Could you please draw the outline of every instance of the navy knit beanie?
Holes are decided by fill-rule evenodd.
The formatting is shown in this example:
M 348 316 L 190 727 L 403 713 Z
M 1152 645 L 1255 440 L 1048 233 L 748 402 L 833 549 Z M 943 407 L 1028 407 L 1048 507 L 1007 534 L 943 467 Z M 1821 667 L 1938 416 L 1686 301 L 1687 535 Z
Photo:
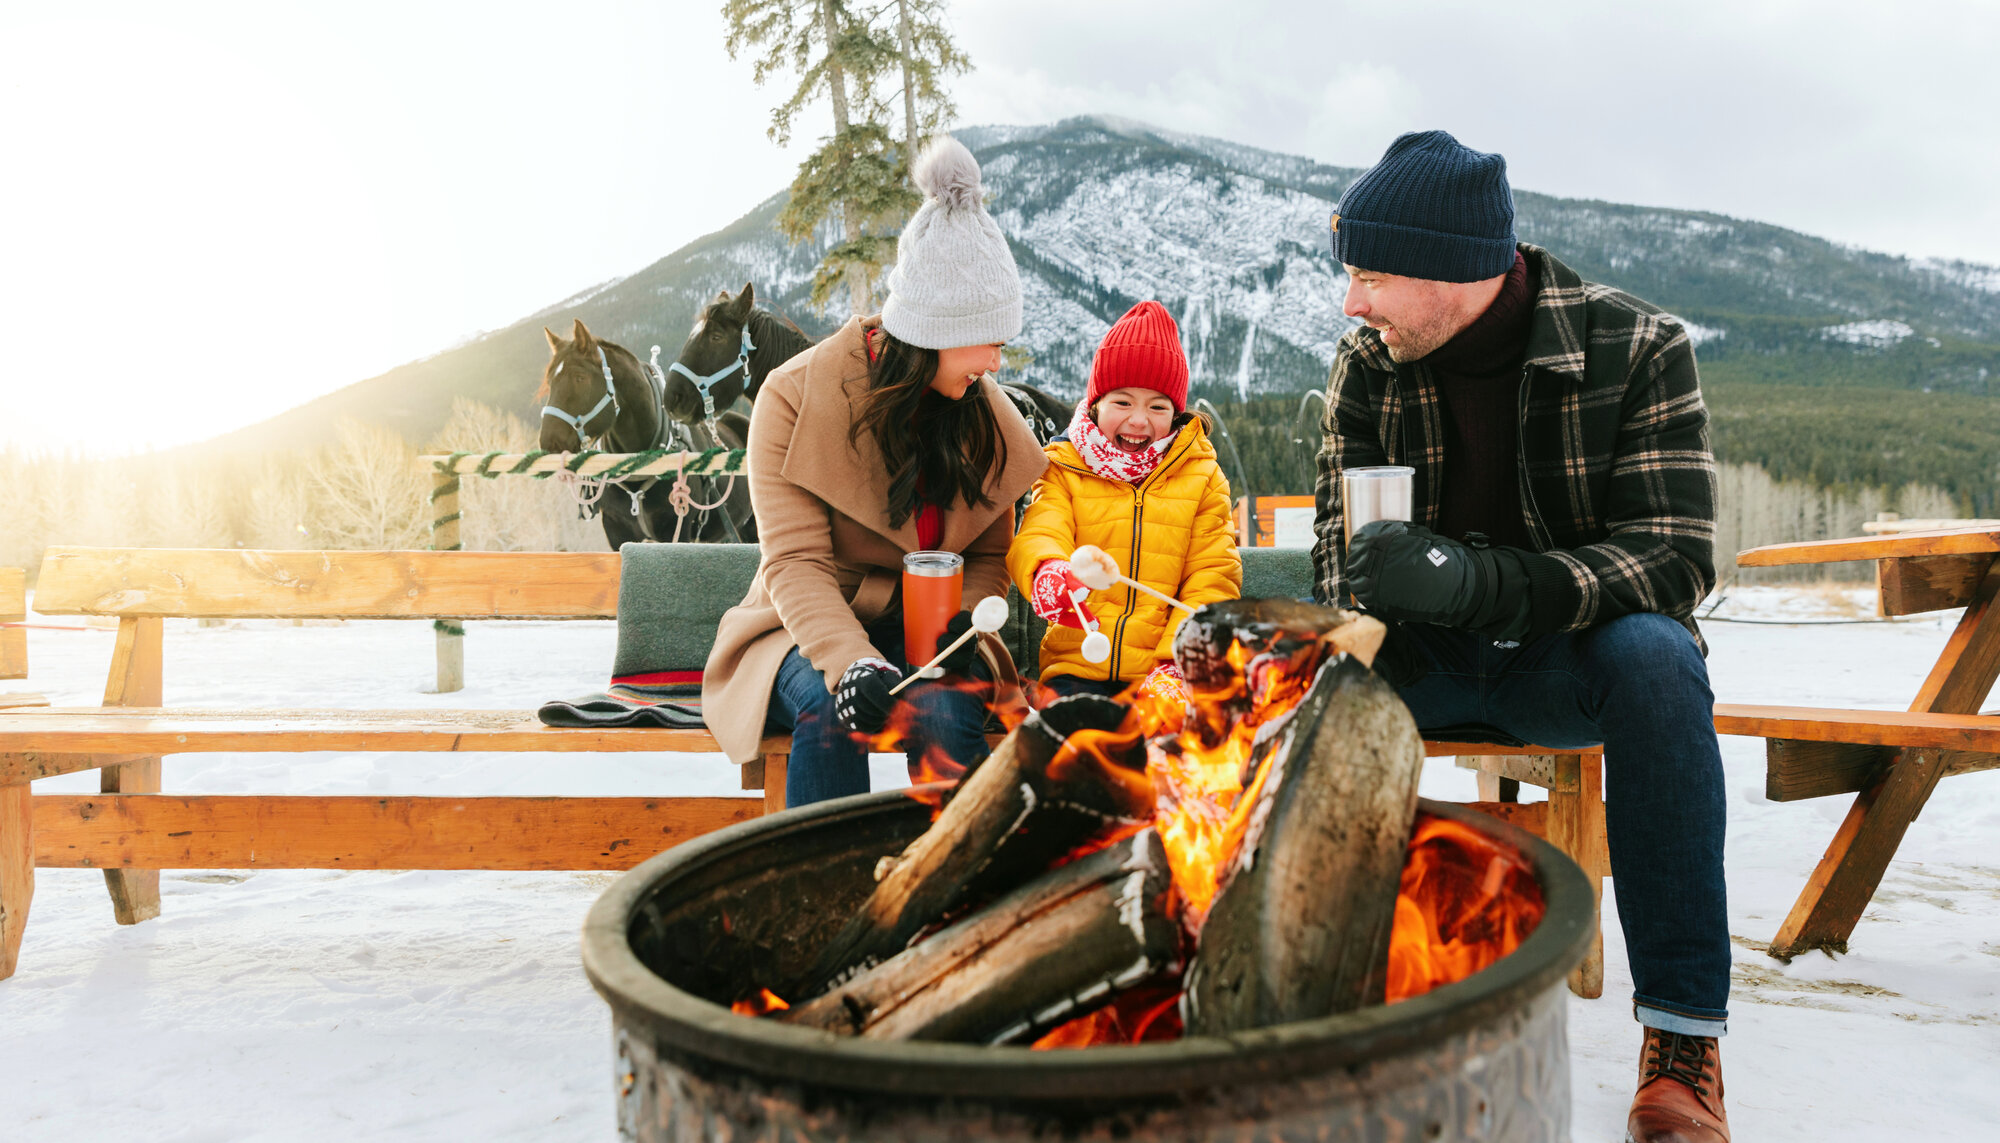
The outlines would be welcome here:
M 1406 132 L 1392 143 L 1381 160 L 1346 189 L 1333 216 L 1331 240 L 1334 257 L 1343 264 L 1377 272 L 1445 282 L 1477 282 L 1509 273 L 1515 259 L 1514 208 L 1503 156 L 1470 150 L 1445 131 Z

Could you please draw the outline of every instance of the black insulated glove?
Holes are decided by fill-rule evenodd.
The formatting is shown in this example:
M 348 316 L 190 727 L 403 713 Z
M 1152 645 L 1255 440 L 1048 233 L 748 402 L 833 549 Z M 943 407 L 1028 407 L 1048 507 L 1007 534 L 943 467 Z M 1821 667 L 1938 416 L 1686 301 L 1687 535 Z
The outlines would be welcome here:
M 851 733 L 875 734 L 884 729 L 896 700 L 889 692 L 904 676 L 890 664 L 880 659 L 861 659 L 852 664 L 842 675 L 833 695 L 834 713 L 838 726 Z
M 1355 531 L 1342 570 L 1356 601 L 1368 612 L 1386 620 L 1429 623 L 1474 631 L 1499 641 L 1524 638 L 1529 626 L 1531 597 L 1528 575 L 1513 550 L 1477 547 L 1443 537 L 1426 528 L 1401 521 L 1374 521 Z
M 938 664 L 945 673 L 967 675 L 976 657 L 977 638 L 968 640 L 949 654 Z M 952 616 L 937 643 L 939 650 L 947 647 L 972 627 L 971 611 L 967 608 Z M 912 664 L 913 668 L 923 664 Z

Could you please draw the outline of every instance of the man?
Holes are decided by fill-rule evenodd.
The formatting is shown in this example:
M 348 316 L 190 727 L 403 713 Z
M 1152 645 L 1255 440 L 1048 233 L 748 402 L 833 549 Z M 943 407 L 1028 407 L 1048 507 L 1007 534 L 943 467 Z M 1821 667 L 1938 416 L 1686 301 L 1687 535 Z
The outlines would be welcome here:
M 1680 321 L 1622 292 L 1584 281 L 1545 250 L 1517 242 L 1504 158 L 1470 150 L 1442 131 L 1405 134 L 1345 192 L 1332 222 L 1332 250 L 1351 280 L 1344 311 L 1366 323 L 1340 341 L 1331 375 L 1317 485 L 1315 596 L 1322 602 L 1354 601 L 1392 626 L 1378 665 L 1430 737 L 1514 740 L 1563 749 L 1603 743 L 1611 872 L 1645 1037 L 1627 1138 L 1643 1143 L 1728 1141 L 1717 1039 L 1724 1032 L 1731 960 L 1723 875 L 1725 797 L 1703 647 L 1691 613 L 1713 584 L 1714 465 L 1691 346 Z M 1370 522 L 1345 545 L 1339 475 L 1348 468 L 1392 464 L 1415 468 L 1411 522 Z

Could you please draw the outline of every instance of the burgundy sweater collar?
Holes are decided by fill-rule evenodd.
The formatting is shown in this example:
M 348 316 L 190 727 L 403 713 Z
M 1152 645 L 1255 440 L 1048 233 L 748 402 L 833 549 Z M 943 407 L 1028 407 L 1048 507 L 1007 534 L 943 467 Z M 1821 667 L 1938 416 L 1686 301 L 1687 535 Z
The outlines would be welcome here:
M 1523 358 L 1532 326 L 1534 294 L 1530 286 L 1525 259 L 1518 252 L 1514 264 L 1504 280 L 1500 292 L 1488 308 L 1468 326 L 1424 359 L 1434 370 L 1457 374 L 1487 374 L 1514 370 Z

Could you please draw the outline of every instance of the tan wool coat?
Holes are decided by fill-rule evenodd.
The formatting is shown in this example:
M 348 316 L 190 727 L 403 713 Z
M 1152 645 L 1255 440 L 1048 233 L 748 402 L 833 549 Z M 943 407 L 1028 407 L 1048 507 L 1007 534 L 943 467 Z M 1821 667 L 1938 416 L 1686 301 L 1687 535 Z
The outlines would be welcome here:
M 879 320 L 857 318 L 769 375 L 754 402 L 748 445 L 748 482 L 761 545 L 760 568 L 743 602 L 725 613 L 704 671 L 702 697 L 706 721 L 728 757 L 739 764 L 757 759 L 777 670 L 794 645 L 834 688 L 848 667 L 861 657 L 886 657 L 869 641 L 863 626 L 898 611 L 902 557 L 919 548 L 914 518 L 893 529 L 887 521 L 888 482 L 885 463 L 871 435 L 849 443 L 855 399 L 866 391 L 864 332 Z M 1005 557 L 1014 529 L 1014 506 L 1046 469 L 1047 458 L 1018 412 L 992 380 L 983 380 L 963 399 L 988 401 L 1007 449 L 1005 463 L 985 484 L 990 506 L 954 505 L 943 513 L 942 548 L 965 556 L 963 597 L 967 603 L 1008 590 Z

